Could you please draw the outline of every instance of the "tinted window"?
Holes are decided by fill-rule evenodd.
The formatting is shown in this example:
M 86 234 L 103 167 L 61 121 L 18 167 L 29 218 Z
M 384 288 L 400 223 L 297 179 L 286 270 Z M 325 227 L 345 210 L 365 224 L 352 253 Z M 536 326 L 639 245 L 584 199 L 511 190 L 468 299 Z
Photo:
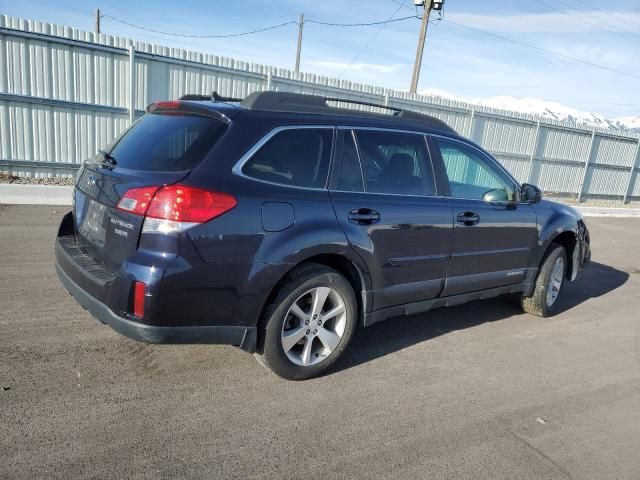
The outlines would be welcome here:
M 172 115 L 151 113 L 144 116 L 114 142 L 114 147 L 109 152 L 117 162 L 118 167 L 149 171 L 177 171 L 191 169 L 203 160 L 215 143 L 224 133 L 226 126 L 223 122 L 211 117 L 191 115 Z
M 242 169 L 243 173 L 257 179 L 289 185 L 318 188 L 325 188 L 332 147 L 332 129 L 287 129 L 276 134 L 246 162 Z
M 515 196 L 513 183 L 507 179 L 495 166 L 491 165 L 491 160 L 477 150 L 459 142 L 447 140 L 439 137 L 434 137 L 435 142 L 441 152 L 449 182 L 452 197 L 457 198 L 493 201 L 513 201 Z
M 345 131 L 343 137 L 338 174 L 337 189 L 343 191 L 353 191 L 360 192 L 364 191 L 362 172 L 354 140 L 351 131 Z
M 367 130 L 357 131 L 357 139 L 364 171 L 367 191 L 377 193 L 386 193 L 420 195 L 435 195 L 435 183 L 428 157 L 423 135 Z

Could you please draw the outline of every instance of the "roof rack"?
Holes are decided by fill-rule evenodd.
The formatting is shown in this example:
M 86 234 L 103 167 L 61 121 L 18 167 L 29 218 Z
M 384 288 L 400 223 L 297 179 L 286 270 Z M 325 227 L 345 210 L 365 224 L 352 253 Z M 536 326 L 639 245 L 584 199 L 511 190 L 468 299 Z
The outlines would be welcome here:
M 453 133 L 457 133 L 451 127 L 441 120 L 435 117 L 417 112 L 396 107 L 357 100 L 287 92 L 280 92 L 266 91 L 252 93 L 240 102 L 240 106 L 247 109 L 259 111 L 264 111 L 306 113 L 319 113 L 381 118 L 390 118 L 388 114 L 361 111 L 345 108 L 331 106 L 327 102 L 333 102 L 369 106 L 391 112 L 391 117 L 425 124 L 432 128 Z
M 204 101 L 210 100 L 216 102 L 240 102 L 241 99 L 230 97 L 226 97 L 219 95 L 216 91 L 212 91 L 211 95 L 195 94 L 187 94 L 180 96 L 179 100 Z

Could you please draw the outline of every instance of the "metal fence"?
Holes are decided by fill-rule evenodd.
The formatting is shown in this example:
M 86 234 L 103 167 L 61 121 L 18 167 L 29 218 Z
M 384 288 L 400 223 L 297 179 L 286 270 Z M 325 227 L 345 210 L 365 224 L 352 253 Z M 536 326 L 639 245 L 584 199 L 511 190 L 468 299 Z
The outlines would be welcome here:
M 210 94 L 214 90 L 224 96 L 243 97 L 254 91 L 271 90 L 302 92 L 373 102 L 421 111 L 438 117 L 491 152 L 521 181 L 536 184 L 543 190 L 582 200 L 589 198 L 602 198 L 625 201 L 640 200 L 640 136 L 602 129 L 591 130 L 571 124 L 434 97 L 420 95 L 283 69 L 84 31 L 58 25 L 0 16 L 0 171 L 32 176 L 70 175 L 82 160 L 91 156 L 143 113 L 145 106 L 156 100 L 177 98 L 186 93 Z

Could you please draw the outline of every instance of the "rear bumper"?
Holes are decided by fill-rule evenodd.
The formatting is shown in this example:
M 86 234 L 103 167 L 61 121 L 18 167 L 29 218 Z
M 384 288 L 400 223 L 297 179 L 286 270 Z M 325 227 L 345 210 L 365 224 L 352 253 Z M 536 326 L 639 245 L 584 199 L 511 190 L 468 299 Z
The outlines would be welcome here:
M 151 312 L 142 321 L 138 321 L 127 314 L 130 309 L 132 284 L 135 277 L 131 272 L 112 272 L 87 255 L 75 242 L 72 215 L 68 213 L 62 221 L 55 244 L 55 268 L 60 281 L 79 304 L 89 311 L 92 315 L 118 332 L 134 340 L 151 343 L 194 344 L 227 344 L 237 346 L 249 352 L 255 351 L 257 335 L 257 327 L 249 325 L 205 324 L 195 324 L 177 325 L 178 321 L 184 319 L 189 303 L 180 298 L 172 299 L 174 292 L 164 293 L 160 291 L 154 298 L 165 299 L 164 303 L 147 301 L 147 306 Z M 133 268 L 133 272 L 141 270 L 139 265 L 128 265 Z M 175 313 L 180 307 L 182 312 Z
M 161 327 L 143 324 L 118 316 L 102 303 L 78 286 L 64 271 L 58 263 L 56 263 L 56 272 L 61 282 L 78 303 L 86 309 L 95 317 L 112 328 L 119 333 L 135 340 L 150 343 L 189 344 L 226 344 L 238 346 L 249 353 L 255 351 L 256 339 L 257 332 L 255 327 L 236 326 L 199 326 L 177 327 Z

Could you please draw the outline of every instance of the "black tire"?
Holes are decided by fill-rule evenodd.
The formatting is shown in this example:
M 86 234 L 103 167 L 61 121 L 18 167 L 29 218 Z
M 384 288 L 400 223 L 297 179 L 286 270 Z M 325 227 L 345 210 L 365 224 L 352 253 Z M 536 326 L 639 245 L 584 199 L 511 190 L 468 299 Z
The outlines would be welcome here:
M 273 299 L 265 308 L 262 317 L 258 341 L 258 350 L 254 355 L 259 363 L 280 377 L 291 380 L 304 380 L 318 376 L 328 371 L 340 357 L 351 340 L 357 323 L 358 309 L 355 294 L 349 282 L 335 270 L 319 264 L 305 264 L 291 272 L 279 288 Z M 295 318 L 288 314 L 294 303 L 300 300 L 308 292 L 321 287 L 327 287 L 334 291 L 344 303 L 345 317 L 344 331 L 336 347 L 324 359 L 318 360 L 325 355 L 315 354 L 316 364 L 304 365 L 295 364 L 284 351 L 282 336 L 285 322 Z M 316 340 L 311 340 L 311 346 L 324 348 L 319 335 Z M 307 335 L 298 343 L 309 341 Z M 295 327 L 300 328 L 303 321 Z M 309 321 L 314 322 L 309 316 Z M 327 323 L 332 321 L 327 318 Z M 314 325 L 309 325 L 312 330 Z
M 547 317 L 552 315 L 556 312 L 558 304 L 558 299 L 565 284 L 567 267 L 567 253 L 563 246 L 556 244 L 552 244 L 545 256 L 542 262 L 536 281 L 533 293 L 531 297 L 521 297 L 521 306 L 524 312 L 532 314 L 541 317 Z M 550 285 L 550 277 L 559 258 L 563 260 L 563 272 L 562 281 L 555 300 L 549 305 L 548 296 Z

